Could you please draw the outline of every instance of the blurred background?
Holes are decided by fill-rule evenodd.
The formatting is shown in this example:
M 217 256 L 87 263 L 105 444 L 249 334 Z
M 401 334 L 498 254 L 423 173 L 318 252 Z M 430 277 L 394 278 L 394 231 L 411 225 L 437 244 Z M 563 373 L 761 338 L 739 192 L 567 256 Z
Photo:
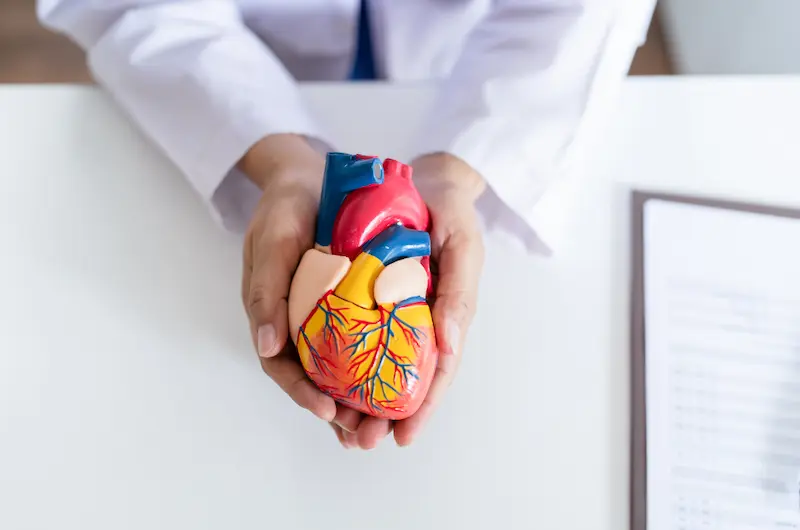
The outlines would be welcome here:
M 800 33 L 797 29 L 797 22 L 800 18 L 800 0 L 660 0 L 647 41 L 637 54 L 631 69 L 631 75 L 714 74 L 771 74 L 800 73 Z M 68 40 L 41 27 L 35 17 L 35 0 L 0 0 L 0 83 L 48 83 L 52 82 L 91 83 L 91 78 L 86 69 L 82 52 Z
M 0 83 L 91 83 L 91 78 L 85 66 L 82 52 L 66 38 L 54 34 L 40 26 L 35 15 L 35 0 L 0 0 Z M 669 59 L 670 55 L 665 45 L 658 16 L 651 29 L 647 44 L 639 51 L 631 73 L 643 75 L 671 74 L 672 68 Z

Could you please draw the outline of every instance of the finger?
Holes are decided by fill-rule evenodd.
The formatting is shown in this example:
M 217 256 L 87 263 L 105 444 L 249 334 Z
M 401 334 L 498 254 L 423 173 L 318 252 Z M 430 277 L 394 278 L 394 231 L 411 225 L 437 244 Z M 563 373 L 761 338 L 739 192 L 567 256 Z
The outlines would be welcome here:
M 354 432 L 343 431 L 343 435 L 345 442 L 347 448 L 356 448 L 359 446 L 358 441 L 358 433 Z
M 332 422 L 336 414 L 336 405 L 334 400 L 320 391 L 307 377 L 302 367 L 297 360 L 296 355 L 286 347 L 281 353 L 269 358 L 262 358 L 261 362 L 263 369 L 297 405 L 309 411 L 316 416 L 328 422 Z
M 439 347 L 439 354 L 437 358 L 437 365 L 431 385 L 422 404 L 415 414 L 410 417 L 395 424 L 394 435 L 397 444 L 401 446 L 410 445 L 422 429 L 438 405 L 446 389 L 452 384 L 459 366 L 465 334 L 465 329 L 455 323 L 460 317 L 449 316 L 462 310 L 458 302 L 455 308 L 449 304 L 458 299 L 454 297 L 449 300 L 437 300 L 433 313 L 435 325 L 437 330 L 437 343 Z
M 415 414 L 410 417 L 395 424 L 394 435 L 396 443 L 401 446 L 410 445 L 420 432 L 440 402 L 442 397 L 453 381 L 459 366 L 462 353 L 462 345 L 464 341 L 466 330 L 454 324 L 448 313 L 456 312 L 462 310 L 449 307 L 450 301 L 446 301 L 439 305 L 434 307 L 434 320 L 437 330 L 443 330 L 442 334 L 437 332 L 437 341 L 440 350 L 437 360 L 437 365 L 431 385 L 422 404 Z
M 348 447 L 344 438 L 342 428 L 332 423 L 331 423 L 329 424 L 335 433 L 340 443 L 343 447 L 348 448 Z
M 446 233 L 439 253 L 438 266 L 439 276 L 432 314 L 439 353 L 434 377 L 423 403 L 414 415 L 395 424 L 394 437 L 399 446 L 408 446 L 416 438 L 438 405 L 446 389 L 452 384 L 459 366 L 466 332 L 475 314 L 478 286 L 484 259 L 484 251 L 480 233 L 472 229 L 471 222 L 465 222 L 451 230 L 449 226 L 442 227 Z
M 480 232 L 467 226 L 455 226 L 452 230 L 444 229 L 447 233 L 442 238 L 442 242 L 440 248 L 434 248 L 435 254 L 437 285 L 437 297 L 441 295 L 454 295 L 459 294 L 477 296 L 477 288 L 482 272 L 485 250 Z
M 384 438 L 391 432 L 391 424 L 390 420 L 370 416 L 366 416 L 361 422 L 357 431 L 358 439 L 358 444 L 362 449 L 369 450 L 374 449 L 380 442 Z
M 332 423 L 341 434 L 341 440 L 345 448 L 353 448 L 358 447 L 358 444 L 356 431 L 362 419 L 363 414 L 340 403 L 336 403 L 336 415 Z
M 259 356 L 266 359 L 276 355 L 281 352 L 283 348 L 287 346 L 289 336 L 288 323 L 288 301 L 285 299 L 278 299 L 274 304 L 272 313 L 269 319 L 265 319 L 261 320 L 253 319 L 252 327 L 255 334 L 257 351 Z
M 352 433 L 358 429 L 359 424 L 362 420 L 363 414 L 340 403 L 336 403 L 336 415 L 333 421 L 333 423 L 343 429 L 344 431 Z
M 394 437 L 398 446 L 408 446 L 414 441 L 435 410 L 443 395 L 452 382 L 454 376 L 454 372 L 450 374 L 443 372 L 438 366 L 432 382 L 421 406 L 413 415 L 406 419 L 396 422 L 394 426 Z
M 248 294 L 246 298 L 247 310 L 259 355 L 265 359 L 278 354 L 287 342 L 288 334 L 288 318 L 287 301 L 292 275 L 300 259 L 302 250 L 297 239 L 284 231 L 266 231 L 260 241 L 256 242 L 253 251 L 253 269 L 249 276 Z
M 432 313 L 434 327 L 437 331 L 437 342 L 440 357 L 439 362 L 440 367 L 446 374 L 454 371 L 457 364 L 463 339 L 476 311 L 478 295 L 478 287 L 484 260 L 484 251 L 482 239 L 479 231 L 467 230 L 458 227 L 446 237 L 439 253 L 438 266 L 439 273 Z

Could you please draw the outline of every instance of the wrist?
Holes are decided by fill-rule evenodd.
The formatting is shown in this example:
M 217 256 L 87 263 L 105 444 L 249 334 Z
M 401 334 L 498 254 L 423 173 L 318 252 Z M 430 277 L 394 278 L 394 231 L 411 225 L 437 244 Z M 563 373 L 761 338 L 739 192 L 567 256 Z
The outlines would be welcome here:
M 486 187 L 486 183 L 482 176 L 464 160 L 454 155 L 444 152 L 438 152 L 420 156 L 412 162 L 415 183 L 421 190 L 425 189 L 431 192 L 438 191 L 445 191 L 449 194 L 455 194 L 474 201 L 482 194 Z
M 297 184 L 315 187 L 317 183 L 321 183 L 324 167 L 324 158 L 310 144 L 304 136 L 293 134 L 274 134 L 264 137 L 252 146 L 240 160 L 237 166 L 245 175 L 263 191 L 274 181 L 280 179 L 294 179 Z

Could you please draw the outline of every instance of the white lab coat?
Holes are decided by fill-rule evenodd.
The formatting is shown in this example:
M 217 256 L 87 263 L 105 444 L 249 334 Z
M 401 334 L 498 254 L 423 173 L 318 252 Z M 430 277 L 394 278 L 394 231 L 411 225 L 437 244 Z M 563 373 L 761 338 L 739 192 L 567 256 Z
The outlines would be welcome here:
M 305 107 L 296 87 L 296 80 L 346 80 L 351 68 L 356 44 L 360 0 L 38 0 L 38 13 L 42 23 L 71 37 L 88 52 L 88 64 L 96 79 L 185 175 L 224 227 L 243 231 L 258 197 L 257 189 L 233 167 L 252 144 L 269 133 L 291 132 L 308 136 L 323 150 L 337 147 Z M 512 232 L 534 249 L 543 241 L 536 224 L 538 202 L 565 166 L 570 147 L 583 128 L 591 105 L 605 104 L 627 71 L 635 51 L 644 40 L 656 0 L 369 0 L 374 50 L 379 76 L 396 81 L 435 79 L 439 93 L 418 136 L 415 154 L 445 150 L 465 160 L 483 175 L 491 187 L 481 206 L 485 225 Z

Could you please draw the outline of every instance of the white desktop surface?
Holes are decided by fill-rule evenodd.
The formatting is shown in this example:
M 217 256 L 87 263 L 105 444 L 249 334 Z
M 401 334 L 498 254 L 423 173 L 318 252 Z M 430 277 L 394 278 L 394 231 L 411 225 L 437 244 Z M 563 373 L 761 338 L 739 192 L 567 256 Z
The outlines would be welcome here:
M 240 240 L 218 228 L 184 179 L 129 123 L 103 92 L 89 87 L 0 87 L 0 526 L 3 530 L 212 529 L 535 528 L 545 530 L 620 530 L 628 527 L 629 332 L 629 193 L 632 188 L 682 192 L 800 206 L 800 80 L 792 78 L 735 79 L 657 78 L 627 81 L 609 129 L 588 151 L 580 177 L 560 187 L 565 223 L 553 257 L 518 257 L 501 241 L 489 240 L 479 311 L 457 381 L 416 445 L 400 449 L 388 438 L 372 452 L 341 449 L 329 427 L 297 407 L 261 372 L 251 345 L 239 297 Z M 321 86 L 303 87 L 310 101 L 341 141 L 340 149 L 400 158 L 431 94 L 427 88 Z

